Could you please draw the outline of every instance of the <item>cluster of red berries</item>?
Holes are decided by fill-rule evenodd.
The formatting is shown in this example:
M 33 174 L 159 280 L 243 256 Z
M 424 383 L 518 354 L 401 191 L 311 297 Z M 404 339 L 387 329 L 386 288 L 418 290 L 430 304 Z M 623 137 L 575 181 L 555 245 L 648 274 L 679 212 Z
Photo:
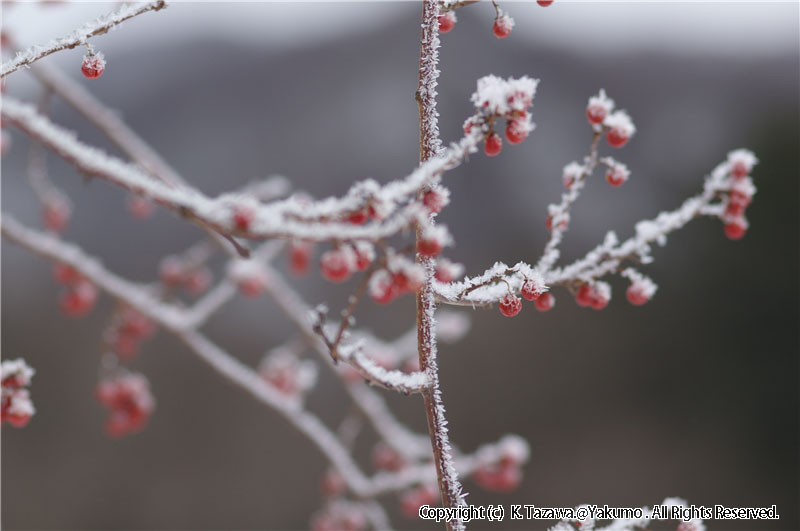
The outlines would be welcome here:
M 498 38 L 504 38 L 509 35 L 514 24 L 513 19 L 499 10 L 497 16 L 494 22 L 492 30 L 494 35 Z M 457 21 L 455 13 L 452 9 L 438 16 L 439 33 L 447 33 L 451 31 Z M 538 5 L 544 7 L 550 6 L 554 0 L 537 0 Z
M 362 225 L 371 219 L 376 220 L 381 218 L 375 206 L 371 202 L 364 208 L 356 210 L 349 213 L 345 216 L 345 220 L 350 223 L 356 225 Z
M 500 457 L 493 462 L 481 465 L 473 472 L 472 479 L 485 490 L 499 492 L 510 492 L 517 488 L 522 479 L 521 467 L 527 459 L 529 451 L 526 443 L 518 438 L 510 436 L 501 441 Z
M 123 360 L 132 360 L 138 353 L 140 344 L 151 337 L 155 333 L 156 327 L 151 320 L 130 306 L 124 306 L 115 316 L 106 334 L 106 339 L 115 353 Z
M 486 76 L 478 80 L 477 90 L 472 96 L 472 102 L 480 112 L 480 116 L 474 116 L 467 120 L 464 125 L 465 134 L 470 134 L 474 126 L 480 127 L 485 132 L 484 141 L 484 151 L 487 156 L 496 156 L 501 152 L 503 140 L 493 129 L 494 120 L 502 117 L 506 119 L 505 136 L 507 141 L 512 144 L 521 144 L 533 129 L 533 125 L 528 110 L 531 105 L 538 81 L 526 77 L 506 80 L 493 76 Z
M 555 305 L 555 297 L 541 285 L 529 279 L 523 282 L 520 292 L 523 298 L 529 301 L 533 301 L 537 310 L 543 312 L 548 311 Z M 501 314 L 507 317 L 513 317 L 520 313 L 522 306 L 522 299 L 509 292 L 498 304 Z
M 341 283 L 346 281 L 351 277 L 354 272 L 363 271 L 367 269 L 375 258 L 375 252 L 373 246 L 367 242 L 357 242 L 351 245 L 339 245 L 323 253 L 320 259 L 320 270 L 323 277 L 332 282 L 337 283 Z
M 387 304 L 403 294 L 415 292 L 424 284 L 424 271 L 421 266 L 399 256 L 389 261 L 387 268 L 376 271 L 369 280 L 368 291 L 373 300 L 381 304 Z
M 100 77 L 105 70 L 106 62 L 102 53 L 95 53 L 91 51 L 85 55 L 84 55 L 81 67 L 81 71 L 84 76 L 89 79 L 95 79 Z
M 211 284 L 212 280 L 212 275 L 210 270 L 204 266 L 191 266 L 179 257 L 174 255 L 170 255 L 162 259 L 159 265 L 159 277 L 162 285 L 170 289 L 184 288 L 185 290 L 194 295 L 199 295 L 205 292 Z
M 575 299 L 578 305 L 584 307 L 590 307 L 596 310 L 601 310 L 607 306 L 611 297 L 611 290 L 609 285 L 604 282 L 595 282 L 593 283 L 583 283 L 578 289 L 575 294 Z
M 125 374 L 120 376 L 102 380 L 96 390 L 96 399 L 110 411 L 105 426 L 108 435 L 117 438 L 142 430 L 154 408 L 155 403 L 149 389 L 149 384 L 145 376 L 138 374 Z
M 0 393 L 0 423 L 8 422 L 12 426 L 19 428 L 26 426 L 35 412 L 27 387 L 35 371 L 21 359 L 3 361 L 0 367 L 1 388 Z
M 62 233 L 66 228 L 69 222 L 71 215 L 71 206 L 69 200 L 59 194 L 49 194 L 49 195 L 43 199 L 41 215 L 43 225 L 49 231 L 57 233 Z
M 604 90 L 600 90 L 599 94 L 590 98 L 586 110 L 586 115 L 589 122 L 598 131 L 605 131 L 607 143 L 612 147 L 619 148 L 623 147 L 635 133 L 636 129 L 628 114 L 622 110 L 612 112 L 614 108 L 614 102 L 606 96 Z
M 302 361 L 293 353 L 287 349 L 277 348 L 266 355 L 259 368 L 259 373 L 263 379 L 275 389 L 286 396 L 291 397 L 298 397 L 312 388 L 316 382 L 317 372 L 316 367 L 310 360 Z
M 426 484 L 411 490 L 407 491 L 400 496 L 400 507 L 403 514 L 408 518 L 418 520 L 419 518 L 419 508 L 424 505 L 433 506 L 439 505 L 441 500 L 439 490 L 435 484 Z
M 98 294 L 96 287 L 71 266 L 59 263 L 54 265 L 53 272 L 54 277 L 57 282 L 65 286 L 64 290 L 59 297 L 59 305 L 62 312 L 71 317 L 82 317 L 89 313 L 96 303 Z
M 729 174 L 732 181 L 725 212 L 723 216 L 724 232 L 729 239 L 736 240 L 743 238 L 749 226 L 745 213 L 747 207 L 751 203 L 755 188 L 749 175 L 755 163 L 755 157 L 749 152 L 740 150 L 731 153 L 728 158 Z

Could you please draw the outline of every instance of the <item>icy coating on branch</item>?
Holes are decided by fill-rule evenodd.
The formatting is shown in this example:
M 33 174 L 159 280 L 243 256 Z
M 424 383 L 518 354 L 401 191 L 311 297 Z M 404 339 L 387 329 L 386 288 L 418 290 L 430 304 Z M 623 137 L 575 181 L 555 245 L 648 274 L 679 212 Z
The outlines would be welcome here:
M 90 38 L 107 32 L 126 20 L 149 11 L 157 11 L 166 7 L 168 3 L 164 0 L 156 0 L 143 4 L 125 5 L 115 12 L 98 18 L 94 21 L 85 24 L 64 37 L 53 40 L 45 45 L 35 45 L 17 54 L 15 58 L 4 63 L 0 67 L 0 77 L 4 77 L 13 72 L 55 52 L 87 44 Z

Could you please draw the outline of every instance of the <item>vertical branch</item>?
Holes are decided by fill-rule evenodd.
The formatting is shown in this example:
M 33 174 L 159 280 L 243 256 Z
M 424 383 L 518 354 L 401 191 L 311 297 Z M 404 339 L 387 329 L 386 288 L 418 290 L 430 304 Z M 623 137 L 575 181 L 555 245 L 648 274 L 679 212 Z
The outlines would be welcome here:
M 418 257 L 425 270 L 425 282 L 416 295 L 419 366 L 428 376 L 430 385 L 423 395 L 437 476 L 438 485 L 444 508 L 454 507 L 464 503 L 460 483 L 452 461 L 452 457 L 438 377 L 438 369 L 436 361 L 437 350 L 434 326 L 435 301 L 432 286 L 434 268 L 431 259 Z M 439 8 L 437 0 L 424 0 L 423 5 L 418 87 L 416 94 L 419 111 L 420 137 L 420 163 L 438 155 L 441 149 L 438 127 L 438 113 L 436 107 L 438 68 L 438 48 L 440 43 L 438 35 L 438 20 Z M 463 523 L 458 519 L 446 523 L 448 530 L 464 529 Z M 422 237 L 417 229 L 417 242 Z

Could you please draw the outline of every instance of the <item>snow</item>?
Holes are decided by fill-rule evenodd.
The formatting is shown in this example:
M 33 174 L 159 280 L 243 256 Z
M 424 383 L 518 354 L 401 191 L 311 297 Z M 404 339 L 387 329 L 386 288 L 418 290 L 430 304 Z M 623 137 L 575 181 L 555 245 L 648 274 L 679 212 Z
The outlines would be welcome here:
M 3 360 L 0 366 L 0 380 L 4 380 L 10 376 L 13 376 L 19 386 L 26 386 L 30 384 L 31 379 L 35 373 L 35 370 L 29 366 L 27 364 L 22 358 L 11 360 Z

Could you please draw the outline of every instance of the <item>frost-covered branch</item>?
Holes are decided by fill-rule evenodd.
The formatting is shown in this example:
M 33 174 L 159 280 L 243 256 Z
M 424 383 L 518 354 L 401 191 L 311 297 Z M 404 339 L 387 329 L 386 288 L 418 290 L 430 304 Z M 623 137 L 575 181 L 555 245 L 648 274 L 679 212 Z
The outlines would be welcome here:
M 166 7 L 168 3 L 164 0 L 157 0 L 143 4 L 125 5 L 115 12 L 98 18 L 94 21 L 85 24 L 64 37 L 55 39 L 46 45 L 35 45 L 17 54 L 15 58 L 4 63 L 0 67 L 0 78 L 56 52 L 87 44 L 90 38 L 104 34 L 118 25 L 125 21 L 149 11 L 157 11 Z
M 1 112 L 8 121 L 64 158 L 85 174 L 105 180 L 172 210 L 190 221 L 219 233 L 251 239 L 288 238 L 309 241 L 377 241 L 394 235 L 416 224 L 427 209 L 417 199 L 418 191 L 436 183 L 444 172 L 457 166 L 467 154 L 474 152 L 483 135 L 477 128 L 434 158 L 421 165 L 407 177 L 381 186 L 371 179 L 354 185 L 346 196 L 311 202 L 305 197 L 296 197 L 264 204 L 244 194 L 231 194 L 210 198 L 193 189 L 167 185 L 135 166 L 78 141 L 73 133 L 54 124 L 31 106 L 6 96 Z M 353 213 L 370 210 L 376 221 L 357 226 L 348 220 Z
M 641 296 L 633 299 L 644 301 L 655 292 L 655 286 L 650 280 L 638 273 L 633 274 L 622 266 L 627 261 L 643 264 L 652 262 L 651 249 L 653 242 L 665 246 L 668 233 L 683 227 L 698 216 L 708 216 L 721 219 L 725 224 L 725 234 L 736 239 L 744 233 L 746 222 L 743 216 L 744 208 L 751 201 L 756 190 L 748 174 L 758 160 L 749 150 L 739 149 L 729 153 L 726 160 L 715 167 L 705 180 L 702 192 L 686 200 L 675 210 L 662 212 L 655 219 L 640 221 L 635 228 L 635 235 L 621 243 L 614 232 L 607 233 L 602 243 L 571 264 L 562 267 L 551 268 L 558 256 L 557 246 L 561 236 L 551 236 L 544 254 L 550 253 L 550 259 L 543 258 L 535 268 L 522 261 L 512 267 L 498 262 L 480 275 L 449 283 L 434 283 L 437 301 L 444 304 L 475 306 L 485 306 L 501 303 L 519 293 L 523 298 L 536 301 L 538 309 L 550 309 L 540 307 L 540 296 L 554 286 L 564 286 L 577 291 L 578 302 L 598 308 L 604 307 L 610 297 L 607 285 L 598 281 L 607 274 L 626 272 L 634 292 Z M 583 167 L 565 172 L 565 182 L 570 178 L 571 189 L 564 197 L 557 209 L 550 209 L 556 214 L 552 221 L 554 235 L 568 208 L 574 201 L 586 175 Z M 609 173 L 613 173 L 620 165 L 609 158 Z M 628 297 L 633 303 L 632 293 L 629 289 Z

